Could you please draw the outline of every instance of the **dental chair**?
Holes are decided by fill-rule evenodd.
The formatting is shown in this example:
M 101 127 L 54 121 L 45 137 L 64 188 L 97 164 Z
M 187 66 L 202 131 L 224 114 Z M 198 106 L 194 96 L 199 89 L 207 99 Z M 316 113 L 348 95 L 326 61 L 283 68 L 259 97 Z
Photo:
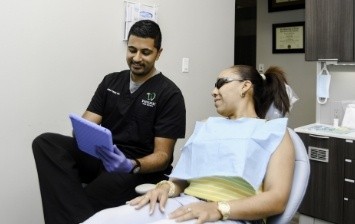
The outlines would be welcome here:
M 306 191 L 308 184 L 310 173 L 310 164 L 307 152 L 303 142 L 296 132 L 289 128 L 288 128 L 290 135 L 294 145 L 295 153 L 295 161 L 294 174 L 291 192 L 285 211 L 281 214 L 267 218 L 267 224 L 286 224 L 290 222 L 296 213 L 302 201 Z
M 306 191 L 308 184 L 310 173 L 310 164 L 308 156 L 307 151 L 301 139 L 296 132 L 289 128 L 288 128 L 290 135 L 294 145 L 295 153 L 295 161 L 294 174 L 291 192 L 285 211 L 281 214 L 270 217 L 267 218 L 267 224 L 286 224 L 290 222 L 296 213 L 302 201 Z M 138 194 L 143 194 L 156 186 L 153 184 L 141 184 L 143 185 L 138 185 L 135 189 Z

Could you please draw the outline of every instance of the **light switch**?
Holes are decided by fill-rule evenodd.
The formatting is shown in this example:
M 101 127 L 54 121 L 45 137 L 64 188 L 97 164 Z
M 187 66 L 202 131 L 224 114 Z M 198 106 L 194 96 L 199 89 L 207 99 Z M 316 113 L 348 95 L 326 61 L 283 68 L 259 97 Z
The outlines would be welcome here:
M 182 72 L 184 73 L 188 73 L 189 71 L 189 58 L 183 58 L 182 61 Z

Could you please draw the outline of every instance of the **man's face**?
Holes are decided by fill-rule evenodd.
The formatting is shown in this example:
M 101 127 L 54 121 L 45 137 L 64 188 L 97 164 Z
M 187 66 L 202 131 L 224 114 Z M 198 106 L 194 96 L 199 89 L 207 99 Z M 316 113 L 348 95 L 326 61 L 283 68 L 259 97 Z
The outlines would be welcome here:
M 154 46 L 154 39 L 150 38 L 142 38 L 132 35 L 128 39 L 127 49 L 126 60 L 129 67 L 133 75 L 139 76 L 141 77 L 149 75 L 154 71 L 155 61 L 158 60 L 162 49 L 158 51 Z

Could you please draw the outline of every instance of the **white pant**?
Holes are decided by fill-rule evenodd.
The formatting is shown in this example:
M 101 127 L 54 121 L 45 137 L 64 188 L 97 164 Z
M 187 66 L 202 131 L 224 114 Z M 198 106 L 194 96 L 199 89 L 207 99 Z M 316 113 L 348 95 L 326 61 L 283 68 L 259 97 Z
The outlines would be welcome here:
M 176 223 L 175 221 L 168 218 L 168 214 L 174 211 L 180 207 L 191 203 L 201 201 L 194 197 L 186 195 L 182 195 L 174 198 L 169 198 L 166 204 L 165 209 L 165 213 L 163 213 L 159 210 L 158 203 L 155 209 L 153 214 L 149 215 L 149 206 L 147 205 L 140 209 L 141 210 L 136 210 L 133 206 L 125 205 L 113 208 L 106 209 L 99 212 L 94 215 L 84 222 L 83 224 L 149 224 L 161 224 Z M 228 224 L 244 223 L 246 222 L 241 222 L 229 220 L 224 221 L 213 222 L 215 223 Z M 190 220 L 182 223 L 186 224 L 191 224 L 196 222 L 196 220 Z

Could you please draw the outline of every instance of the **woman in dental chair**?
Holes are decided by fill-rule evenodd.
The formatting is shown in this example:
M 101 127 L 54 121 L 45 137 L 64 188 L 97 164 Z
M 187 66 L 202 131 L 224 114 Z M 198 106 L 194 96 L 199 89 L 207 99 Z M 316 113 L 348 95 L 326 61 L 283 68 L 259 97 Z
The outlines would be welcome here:
M 287 85 L 283 70 L 277 67 L 270 67 L 264 74 L 260 74 L 252 67 L 244 65 L 237 65 L 222 71 L 219 75 L 212 93 L 216 110 L 223 117 L 211 117 L 203 122 L 197 122 L 193 133 L 182 149 L 181 156 L 168 181 L 163 181 L 157 184 L 155 188 L 140 196 L 128 201 L 126 205 L 101 211 L 84 222 L 85 224 L 152 223 L 173 223 L 177 222 L 190 223 L 263 223 L 267 217 L 282 213 L 287 203 L 291 189 L 294 167 L 294 151 L 292 141 L 287 130 L 287 118 L 279 118 L 270 120 L 265 118 L 270 109 L 283 117 L 290 111 L 290 100 L 286 90 Z

